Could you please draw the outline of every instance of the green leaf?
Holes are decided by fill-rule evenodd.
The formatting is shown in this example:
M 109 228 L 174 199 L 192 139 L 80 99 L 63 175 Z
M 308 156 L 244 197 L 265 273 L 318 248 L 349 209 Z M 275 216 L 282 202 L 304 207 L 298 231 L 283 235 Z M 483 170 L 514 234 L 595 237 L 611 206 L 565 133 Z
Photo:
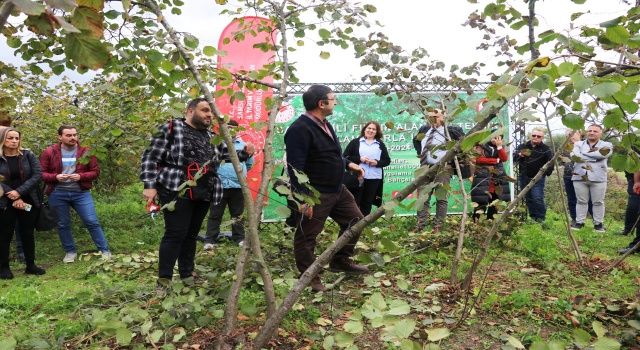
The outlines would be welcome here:
M 536 341 L 534 342 L 533 342 L 529 348 L 529 350 L 549 350 L 549 348 L 545 341 Z
M 524 345 L 521 342 L 521 341 L 516 338 L 512 336 L 508 336 L 506 339 L 508 344 L 512 346 L 517 349 L 525 349 Z
M 572 82 L 573 82 L 575 90 L 578 92 L 581 92 L 585 90 L 593 85 L 593 81 L 591 78 L 587 78 L 581 73 L 583 72 L 576 72 L 570 76 Z
M 32 16 L 38 16 L 45 12 L 45 6 L 41 3 L 29 0 L 10 0 L 17 8 L 17 9 L 26 14 Z
M 594 350 L 617 350 L 621 348 L 621 344 L 617 341 L 611 338 L 605 337 L 601 338 L 600 338 L 593 344 L 594 346 Z
M 508 99 L 516 95 L 520 92 L 520 89 L 513 85 L 507 84 L 497 89 L 497 94 L 507 99 Z
M 410 310 L 410 306 L 406 301 L 398 299 L 395 299 L 390 302 L 388 306 L 389 308 L 388 314 L 390 315 L 399 316 L 409 314 Z
M 548 343 L 548 349 L 551 350 L 564 350 L 566 349 L 566 345 L 563 341 L 557 340 L 553 340 Z
M 548 89 L 549 88 L 550 78 L 546 75 L 542 75 L 534 80 L 530 85 L 529 87 L 532 89 L 539 91 L 544 91 Z
M 574 341 L 577 345 L 581 347 L 585 347 L 589 345 L 591 339 L 591 335 L 583 329 L 577 328 L 573 330 L 573 335 Z
M 562 121 L 563 125 L 573 130 L 580 130 L 584 128 L 584 122 L 583 118 L 576 114 L 572 113 L 569 113 L 563 116 L 562 117 Z
M 352 334 L 359 334 L 363 332 L 363 326 L 362 322 L 358 321 L 348 321 L 350 322 L 345 323 L 343 327 L 344 331 L 345 331 Z
M 285 206 L 278 206 L 275 210 L 276 214 L 280 217 L 284 218 L 288 218 L 291 214 L 291 209 Z M 288 191 L 288 188 L 287 189 Z
M 211 57 L 211 56 L 215 56 L 217 52 L 216 48 L 215 48 L 212 46 L 205 46 L 203 49 L 204 56 L 205 55 Z
M 597 321 L 593 321 L 592 323 L 592 327 L 598 338 L 600 338 L 604 336 L 607 332 L 606 328 L 605 328 L 601 322 Z
M 17 48 L 21 46 L 22 44 L 22 42 L 20 38 L 18 37 L 11 37 L 7 38 L 7 45 L 11 48 Z
M 614 170 L 619 171 L 623 171 L 626 169 L 627 157 L 626 155 L 618 154 L 614 154 L 611 158 L 611 165 Z
M 447 338 L 450 334 L 450 332 L 448 328 L 436 328 L 434 329 L 427 329 L 426 332 L 428 336 L 428 340 L 432 342 L 436 342 L 442 339 L 443 339 Z
M 377 292 L 373 294 L 372 295 L 369 299 L 373 307 L 379 310 L 383 310 L 387 309 L 387 304 L 384 298 L 381 293 Z
M 74 33 L 69 33 L 66 38 L 65 52 L 67 57 L 75 64 L 80 67 L 84 67 L 92 69 L 98 69 L 103 67 L 109 59 L 110 55 L 105 45 L 97 39 L 80 34 Z
M 124 131 L 122 129 L 118 128 L 114 129 L 113 129 L 109 132 L 111 132 L 112 136 L 117 137 L 123 135 Z
M 77 0 L 77 5 L 80 6 L 88 7 L 92 8 L 97 11 L 102 11 L 104 8 L 104 0 Z
M 0 338 L 0 350 L 12 350 L 16 348 L 17 344 L 17 342 L 15 338 L 11 337 L 7 337 L 5 338 Z
M 124 328 L 120 328 L 116 330 L 116 340 L 120 346 L 128 346 L 131 342 L 133 335 L 133 333 L 128 329 Z
M 367 4 L 366 3 L 363 7 L 364 10 L 370 13 L 374 13 L 377 12 L 377 8 L 373 5 Z
M 574 70 L 575 66 L 573 63 L 569 62 L 562 62 L 558 67 L 558 73 L 562 76 L 567 76 L 571 74 Z
M 319 36 L 324 40 L 328 40 L 331 36 L 331 32 L 328 30 L 324 28 L 320 28 L 318 32 Z
M 324 350 L 329 350 L 333 349 L 335 342 L 334 336 L 330 335 L 325 338 L 324 338 L 322 346 Z
M 412 334 L 415 329 L 416 322 L 411 319 L 403 319 L 394 324 L 390 331 L 388 333 L 399 339 L 403 339 L 408 338 Z
M 191 49 L 194 49 L 198 47 L 199 43 L 199 39 L 194 36 L 190 34 L 185 34 L 183 39 L 184 43 L 185 46 Z
M 321 51 L 319 55 L 322 59 L 329 59 L 330 57 L 330 53 L 325 51 Z
M 621 90 L 621 84 L 614 82 L 604 82 L 596 85 L 592 87 L 588 92 L 600 98 L 606 98 L 611 96 Z
M 96 39 L 102 38 L 103 34 L 104 28 L 103 29 L 104 18 L 101 12 L 99 12 L 94 9 L 89 7 L 79 6 L 74 10 L 73 15 L 70 20 L 70 23 L 76 28 L 82 31 L 85 31 L 87 34 Z
M 461 148 L 464 153 L 470 150 L 478 143 L 482 143 L 492 134 L 491 130 L 481 130 L 473 133 L 465 137 L 461 144 Z
M 70 33 L 80 33 L 81 31 L 77 28 L 71 24 L 66 21 L 63 16 L 55 16 L 55 17 L 57 21 L 60 26 L 60 28 Z
M 626 322 L 630 325 L 628 326 L 630 326 L 636 329 L 636 330 L 640 330 L 640 321 L 636 320 L 630 320 Z
M 353 344 L 354 340 L 353 336 L 350 334 L 345 332 L 339 331 L 340 332 L 336 332 L 335 336 L 336 344 L 338 347 L 345 348 Z
M 572 0 L 574 3 L 579 4 L 583 4 L 587 1 L 585 0 Z
M 624 44 L 628 41 L 631 36 L 629 32 L 625 27 L 621 25 L 606 28 L 605 37 L 614 43 L 619 44 Z
M 154 330 L 150 335 L 151 341 L 154 343 L 156 343 L 160 340 L 164 333 L 164 331 L 160 330 Z

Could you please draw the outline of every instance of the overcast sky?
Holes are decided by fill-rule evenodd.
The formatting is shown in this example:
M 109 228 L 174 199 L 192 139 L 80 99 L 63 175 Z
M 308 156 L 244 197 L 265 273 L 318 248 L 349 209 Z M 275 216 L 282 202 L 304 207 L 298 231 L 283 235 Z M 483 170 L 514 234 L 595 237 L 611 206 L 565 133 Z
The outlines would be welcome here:
M 383 31 L 394 41 L 406 49 L 411 50 L 419 46 L 427 49 L 432 58 L 444 61 L 448 64 L 466 65 L 476 61 L 483 61 L 489 65 L 496 60 L 492 57 L 492 53 L 476 49 L 482 34 L 475 30 L 462 26 L 470 12 L 480 6 L 464 0 L 437 1 L 433 0 L 371 0 L 362 2 L 375 5 L 379 11 L 372 16 L 384 25 Z M 320 49 L 309 43 L 291 55 L 292 60 L 298 62 L 298 75 L 302 82 L 356 82 L 365 72 L 350 50 L 331 49 L 331 59 L 325 60 L 318 57 Z M 576 5 L 570 0 L 540 0 L 536 3 L 540 27 L 535 30 L 539 33 L 551 27 L 557 30 L 568 30 L 571 26 L 569 15 L 574 12 L 589 12 L 578 19 L 574 27 L 586 24 L 594 25 L 624 13 L 629 6 L 624 4 L 621 0 L 587 0 L 586 5 Z M 190 0 L 185 2 L 182 16 L 167 15 L 176 30 L 191 33 L 198 37 L 202 46 L 207 45 L 216 46 L 221 31 L 230 21 L 229 17 L 218 15 L 223 8 L 215 4 L 214 0 Z M 4 38 L 0 42 L 0 60 L 19 64 L 20 60 L 13 56 L 13 49 L 7 47 Z M 510 1 L 521 7 L 521 12 L 526 13 L 524 1 L 519 0 Z M 72 74 L 74 79 L 82 79 L 76 74 Z M 524 42 L 524 28 L 520 38 Z

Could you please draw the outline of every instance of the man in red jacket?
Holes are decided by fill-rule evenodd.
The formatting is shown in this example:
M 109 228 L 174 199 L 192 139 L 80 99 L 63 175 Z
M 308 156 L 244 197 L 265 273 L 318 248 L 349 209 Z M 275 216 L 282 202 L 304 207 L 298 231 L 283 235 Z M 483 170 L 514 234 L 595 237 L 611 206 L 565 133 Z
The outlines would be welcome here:
M 90 233 L 91 237 L 104 258 L 109 259 L 111 255 L 103 230 L 98 220 L 93 200 L 90 191 L 93 182 L 99 175 L 99 166 L 95 156 L 88 157 L 88 162 L 81 161 L 88 149 L 79 145 L 76 127 L 69 125 L 61 125 L 58 130 L 58 138 L 60 142 L 45 149 L 40 157 L 42 172 L 42 178 L 46 185 L 45 193 L 49 195 L 49 204 L 56 212 L 59 218 L 58 227 L 58 232 L 65 254 L 62 262 L 69 263 L 74 262 L 77 256 L 77 252 L 71 229 L 70 207 L 73 207 Z

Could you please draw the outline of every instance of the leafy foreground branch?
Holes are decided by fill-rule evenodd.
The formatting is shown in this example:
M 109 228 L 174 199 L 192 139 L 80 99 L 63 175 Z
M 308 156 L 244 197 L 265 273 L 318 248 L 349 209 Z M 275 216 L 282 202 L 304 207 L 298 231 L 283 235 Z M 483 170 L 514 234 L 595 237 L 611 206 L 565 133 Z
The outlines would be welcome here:
M 224 141 L 228 148 L 230 157 L 242 189 L 248 220 L 247 224 L 248 230 L 248 242 L 258 266 L 263 282 L 268 314 L 272 314 L 275 309 L 276 301 L 273 283 L 271 276 L 260 247 L 257 229 L 258 224 L 252 197 L 248 185 L 247 180 L 243 175 L 242 168 L 232 140 L 231 134 L 225 122 L 223 117 L 214 102 L 213 96 L 204 82 L 201 78 L 190 56 L 182 44 L 176 32 L 168 22 L 157 4 L 151 0 L 146 0 L 145 3 L 157 17 L 167 31 L 171 40 L 178 50 L 186 63 L 188 69 L 192 74 L 211 108 L 222 135 Z M 226 317 L 227 322 L 224 329 L 230 332 L 233 328 L 233 324 L 237 308 L 233 299 L 229 299 L 230 303 L 233 307 L 233 314 Z M 238 258 L 244 262 L 247 258 L 242 256 L 248 251 L 244 248 Z M 244 273 L 244 263 L 237 272 Z M 230 298 L 233 297 L 237 298 L 237 294 L 230 293 Z M 238 278 L 242 281 L 242 275 Z
M 387 203 L 358 222 L 346 231 L 317 258 L 314 262 L 302 275 L 285 298 L 275 314 L 268 318 L 252 345 L 251 349 L 262 349 L 272 337 L 282 320 L 297 300 L 302 292 L 310 282 L 342 247 L 346 245 L 353 237 L 361 232 L 368 226 L 373 223 L 387 212 L 393 210 L 398 204 L 419 187 L 427 183 L 432 182 L 435 175 L 442 166 L 453 160 L 456 155 L 462 152 L 462 145 L 468 143 L 470 135 L 456 142 L 454 146 L 442 157 L 439 163 L 431 167 L 425 168 L 424 172 L 420 171 L 414 181 L 399 192 L 393 201 Z M 486 117 L 476 124 L 468 134 L 471 135 L 482 130 L 495 118 L 497 111 L 508 102 L 504 100 L 499 104 L 492 108 Z

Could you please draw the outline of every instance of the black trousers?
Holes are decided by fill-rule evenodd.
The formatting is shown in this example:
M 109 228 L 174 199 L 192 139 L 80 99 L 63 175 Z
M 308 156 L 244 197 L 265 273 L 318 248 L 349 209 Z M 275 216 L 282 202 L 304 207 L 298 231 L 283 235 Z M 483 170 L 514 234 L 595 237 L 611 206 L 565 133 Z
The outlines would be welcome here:
M 205 243 L 215 243 L 220 241 L 220 227 L 225 209 L 227 206 L 229 209 L 230 215 L 233 221 L 232 226 L 232 241 L 237 242 L 244 241 L 245 233 L 243 216 L 244 208 L 244 200 L 241 188 L 230 188 L 223 190 L 223 197 L 220 203 L 215 205 L 211 205 L 207 226 L 207 231 L 205 239 Z
M 0 267 L 9 267 L 9 259 L 10 245 L 17 223 L 19 223 L 19 229 L 24 251 L 26 265 L 28 266 L 35 264 L 35 249 L 34 230 L 35 224 L 38 214 L 39 208 L 33 206 L 30 212 L 14 208 L 10 206 L 4 209 L 0 209 Z
M 362 215 L 367 216 L 371 211 L 372 206 L 375 198 L 378 192 L 378 188 L 381 185 L 382 179 L 365 179 L 361 187 L 349 188 L 349 190 L 353 195 L 359 208 L 360 208 Z
M 180 278 L 186 278 L 192 276 L 195 264 L 196 238 L 205 217 L 209 209 L 210 205 L 210 201 L 194 201 L 187 198 L 178 198 L 175 206 L 175 210 L 171 211 L 165 209 L 163 213 L 165 225 L 165 232 L 160 244 L 159 253 L 159 270 L 158 277 L 171 279 L 176 261 L 178 262 L 178 267 Z M 177 198 L 177 192 L 172 191 L 162 188 L 158 190 L 158 195 L 161 203 L 165 204 Z

